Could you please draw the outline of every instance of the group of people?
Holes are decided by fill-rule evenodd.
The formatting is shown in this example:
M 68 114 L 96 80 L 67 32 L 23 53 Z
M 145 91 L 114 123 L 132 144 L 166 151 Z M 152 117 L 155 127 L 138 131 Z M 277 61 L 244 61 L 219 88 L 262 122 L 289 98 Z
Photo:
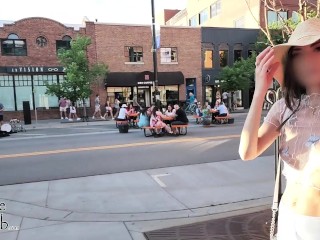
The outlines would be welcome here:
M 166 111 L 162 112 L 158 107 L 153 105 L 149 108 L 140 107 L 138 111 L 130 104 L 129 107 L 125 104 L 123 104 L 120 109 L 118 117 L 115 119 L 118 121 L 129 121 L 136 119 L 136 117 L 131 117 L 132 113 L 137 113 L 138 118 L 138 122 L 137 124 L 139 128 L 146 127 L 154 127 L 157 134 L 159 134 L 163 130 L 169 134 L 177 134 L 176 129 L 171 126 L 178 125 L 183 125 L 188 124 L 189 121 L 187 117 L 185 112 L 182 110 L 178 104 L 173 105 L 175 106 L 168 105 Z M 168 116 L 171 120 L 167 120 Z
M 76 120 L 78 121 L 82 119 L 77 116 L 77 110 L 74 104 L 70 100 L 65 97 L 61 97 L 59 101 L 59 106 L 60 116 L 62 120 L 65 119 L 71 121 Z M 69 108 L 69 118 L 67 115 L 68 110 Z
M 216 117 L 224 117 L 228 115 L 229 113 L 228 109 L 223 101 L 216 101 L 216 103 L 214 107 L 212 108 L 209 103 L 210 102 L 205 102 L 204 106 L 202 106 L 200 102 L 197 103 L 196 114 L 199 120 L 197 120 L 197 123 L 201 123 L 203 117 L 208 117 L 204 115 L 208 113 L 212 114 L 212 122 L 216 122 Z M 211 110 L 213 109 L 214 111 Z

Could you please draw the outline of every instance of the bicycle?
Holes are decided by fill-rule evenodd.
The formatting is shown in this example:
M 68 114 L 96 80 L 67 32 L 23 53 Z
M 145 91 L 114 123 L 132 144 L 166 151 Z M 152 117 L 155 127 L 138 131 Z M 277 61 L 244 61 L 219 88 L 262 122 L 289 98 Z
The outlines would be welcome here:
M 188 104 L 185 109 L 186 114 L 189 114 L 194 115 L 196 112 L 197 105 L 193 103 L 194 104 Z

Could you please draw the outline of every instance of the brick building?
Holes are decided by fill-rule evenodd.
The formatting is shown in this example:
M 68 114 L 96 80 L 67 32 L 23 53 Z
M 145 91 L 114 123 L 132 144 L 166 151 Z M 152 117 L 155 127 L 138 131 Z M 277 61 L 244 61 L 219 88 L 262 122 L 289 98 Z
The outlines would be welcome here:
M 108 64 L 110 72 L 107 77 L 106 82 L 106 91 L 102 92 L 100 90 L 101 99 L 109 99 L 112 104 L 117 97 L 124 102 L 131 102 L 135 95 L 139 103 L 149 106 L 153 101 L 152 94 L 154 90 L 153 83 L 154 83 L 153 68 L 152 37 L 150 26 L 125 25 L 107 24 L 95 24 L 95 37 L 97 52 L 97 61 Z M 201 60 L 201 28 L 171 27 L 161 27 L 161 42 L 160 47 L 157 51 L 159 91 L 160 91 L 160 100 L 163 105 L 172 104 L 177 102 L 185 101 L 189 92 L 193 92 L 198 99 L 202 99 Z
M 46 18 L 26 18 L 0 27 L 0 100 L 6 108 L 5 120 L 15 117 L 22 119 L 23 102 L 29 101 L 31 111 L 37 109 L 38 119 L 58 118 L 58 97 L 46 95 L 46 83 L 56 83 L 64 80 L 64 70 L 57 58 L 57 52 L 59 48 L 69 48 L 71 39 L 75 38 L 78 34 L 90 36 L 93 43 L 89 46 L 87 55 L 90 62 L 103 62 L 108 65 L 110 71 L 105 82 L 99 86 L 93 85 L 93 93 L 88 102 L 89 106 L 93 104 L 95 94 L 99 92 L 103 105 L 107 98 L 113 103 L 116 96 L 123 102 L 132 102 L 134 95 L 139 102 L 148 106 L 153 102 L 152 94 L 154 90 L 154 85 L 151 26 L 143 26 L 107 24 L 101 24 L 86 22 L 84 26 L 77 29 Z M 162 27 L 161 32 L 161 45 L 158 51 L 158 74 L 160 97 L 161 102 L 165 105 L 186 100 L 188 92 L 193 92 L 198 98 L 202 99 L 201 60 L 201 28 L 192 28 Z M 33 119 L 36 115 L 32 113 Z
M 49 96 L 45 94 L 46 90 L 45 82 L 54 83 L 64 80 L 64 71 L 57 58 L 57 49 L 70 47 L 70 41 L 79 34 L 91 36 L 90 37 L 94 36 L 94 24 L 89 22 L 86 27 L 76 30 L 72 27 L 68 27 L 56 21 L 44 18 L 27 18 L 15 22 L 11 24 L 4 24 L 0 29 L 1 48 L 0 57 L 0 99 L 4 106 L 6 111 L 5 118 L 7 121 L 12 116 L 22 118 L 23 101 L 29 101 L 31 110 L 37 108 L 39 119 L 55 117 L 59 117 L 58 110 L 58 98 L 53 96 Z M 88 49 L 88 57 L 91 61 L 95 61 L 96 57 L 95 45 L 94 42 Z

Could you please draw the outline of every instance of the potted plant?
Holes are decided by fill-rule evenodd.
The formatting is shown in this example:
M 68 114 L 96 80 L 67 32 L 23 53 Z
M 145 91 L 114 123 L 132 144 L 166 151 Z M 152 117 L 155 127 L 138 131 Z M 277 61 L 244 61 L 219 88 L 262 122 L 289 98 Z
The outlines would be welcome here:
M 209 126 L 210 125 L 212 120 L 212 116 L 210 110 L 206 108 L 207 109 L 203 109 L 202 113 L 203 113 L 202 119 L 203 118 L 202 124 L 205 126 Z

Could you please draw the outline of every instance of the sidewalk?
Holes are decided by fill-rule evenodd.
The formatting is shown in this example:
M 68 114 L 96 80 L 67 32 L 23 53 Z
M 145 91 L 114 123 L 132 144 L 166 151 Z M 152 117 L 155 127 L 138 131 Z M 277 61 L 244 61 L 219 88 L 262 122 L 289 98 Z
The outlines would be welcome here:
M 166 228 L 203 221 L 228 217 L 235 215 L 260 211 L 270 208 L 273 188 L 274 165 L 273 156 L 259 158 L 251 162 L 243 162 L 239 160 L 141 171 L 88 177 L 4 186 L 0 187 L 0 203 L 5 203 L 5 211 L 3 211 L 3 220 L 11 226 L 18 226 L 19 231 L 0 231 L 0 239 L 11 240 L 76 240 L 80 239 L 101 240 L 140 240 L 145 239 L 143 233 Z

